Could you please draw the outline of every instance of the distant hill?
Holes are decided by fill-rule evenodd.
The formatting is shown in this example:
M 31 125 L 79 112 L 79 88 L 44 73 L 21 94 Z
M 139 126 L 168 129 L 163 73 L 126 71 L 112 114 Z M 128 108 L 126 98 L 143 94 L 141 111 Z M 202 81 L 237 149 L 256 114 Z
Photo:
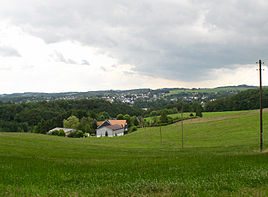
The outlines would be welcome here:
M 151 91 L 151 89 L 134 89 L 132 90 L 102 90 L 98 91 L 78 92 L 71 92 L 51 93 L 30 92 L 21 93 L 5 94 L 1 94 L 0 97 L 0 101 L 4 102 L 8 102 L 8 101 L 17 103 L 28 102 L 48 101 L 61 100 L 74 100 L 88 98 L 101 97 L 107 95 L 129 94 L 131 93 L 136 94 L 143 93 Z
M 260 97 L 259 90 L 255 88 L 256 89 L 251 89 L 244 91 L 241 92 L 235 95 L 229 96 L 230 97 L 220 99 L 206 103 L 205 108 L 205 110 L 209 112 L 224 111 L 230 111 L 247 110 L 256 109 L 260 107 Z M 263 88 L 263 107 L 266 108 L 268 107 L 268 88 Z
M 251 89 L 257 88 L 257 86 L 239 85 L 237 86 L 225 86 L 213 88 L 194 88 L 190 89 L 182 88 L 174 88 L 174 89 L 170 91 L 169 95 L 172 95 L 182 93 L 186 93 L 184 92 L 191 93 L 213 93 L 225 91 L 226 92 L 234 91 L 238 92 L 246 90 Z
M 213 88 L 194 88 L 190 89 L 186 88 L 165 88 L 153 90 L 148 88 L 141 89 L 123 90 L 102 90 L 98 91 L 78 92 L 45 93 L 37 92 L 28 92 L 22 93 L 4 94 L 0 95 L 0 101 L 4 102 L 21 103 L 35 102 L 44 101 L 67 100 L 74 100 L 94 98 L 100 98 L 111 102 L 118 103 L 125 103 L 136 106 L 141 108 L 158 107 L 162 107 L 168 104 L 173 103 L 179 101 L 187 102 L 191 102 L 198 101 L 196 102 L 206 103 L 213 100 L 230 96 L 238 93 L 245 90 L 257 88 L 256 86 L 240 85 L 236 86 L 228 86 Z
M 258 86 L 249 86 L 245 84 L 241 84 L 243 85 L 233 86 L 223 86 L 215 88 L 216 89 L 229 89 L 227 88 L 231 89 L 235 89 L 237 88 L 241 89 L 245 89 L 258 88 Z

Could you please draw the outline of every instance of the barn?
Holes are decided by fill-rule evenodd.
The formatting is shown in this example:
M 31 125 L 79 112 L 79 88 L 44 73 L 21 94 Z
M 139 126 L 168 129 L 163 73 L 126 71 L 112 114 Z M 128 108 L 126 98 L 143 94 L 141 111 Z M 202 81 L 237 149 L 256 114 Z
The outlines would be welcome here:
M 97 137 L 102 137 L 106 136 L 110 137 L 119 136 L 123 136 L 125 132 L 126 130 L 127 132 L 127 125 L 126 120 L 105 120 L 107 121 L 97 122 L 98 126 L 97 130 L 96 128 L 96 133 Z

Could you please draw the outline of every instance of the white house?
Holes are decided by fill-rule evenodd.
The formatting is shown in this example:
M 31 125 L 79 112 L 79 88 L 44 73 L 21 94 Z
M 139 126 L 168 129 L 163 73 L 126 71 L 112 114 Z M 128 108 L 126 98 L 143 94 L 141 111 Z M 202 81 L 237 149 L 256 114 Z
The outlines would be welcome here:
M 106 136 L 110 137 L 119 136 L 123 136 L 125 131 L 127 131 L 127 125 L 126 120 L 108 120 L 101 122 L 97 122 L 98 126 L 97 130 L 96 128 L 96 133 L 97 137 L 102 137 Z
M 48 131 L 48 134 L 56 130 L 62 130 L 66 133 L 64 134 L 67 135 L 74 131 L 76 131 L 76 129 L 66 128 L 61 128 L 57 127 Z

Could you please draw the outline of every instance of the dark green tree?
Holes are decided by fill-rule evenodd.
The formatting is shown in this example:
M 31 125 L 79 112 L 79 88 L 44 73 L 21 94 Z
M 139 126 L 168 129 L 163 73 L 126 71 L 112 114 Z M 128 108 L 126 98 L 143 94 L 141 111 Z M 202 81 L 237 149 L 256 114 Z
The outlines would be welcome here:
M 202 116 L 202 111 L 201 107 L 197 107 L 196 110 L 196 116 L 202 117 L 203 115 Z
M 90 132 L 91 128 L 91 121 L 94 121 L 89 118 L 83 117 L 80 121 L 78 126 L 77 129 L 83 131 L 84 133 L 89 132 Z
M 136 116 L 132 116 L 131 119 L 131 125 L 138 126 L 139 125 L 139 121 L 137 117 Z
M 66 121 L 64 118 L 63 123 L 64 128 L 70 128 L 77 129 L 79 125 L 79 119 L 75 116 L 70 116 Z
M 124 118 L 123 114 L 118 114 L 116 118 L 118 120 L 124 120 Z
M 131 122 L 131 118 L 130 115 L 127 114 L 123 116 L 123 120 L 126 120 L 127 122 L 128 127 L 131 127 L 132 126 Z
M 163 123 L 167 123 L 168 122 L 168 118 L 165 111 L 162 111 L 160 118 L 160 122 Z

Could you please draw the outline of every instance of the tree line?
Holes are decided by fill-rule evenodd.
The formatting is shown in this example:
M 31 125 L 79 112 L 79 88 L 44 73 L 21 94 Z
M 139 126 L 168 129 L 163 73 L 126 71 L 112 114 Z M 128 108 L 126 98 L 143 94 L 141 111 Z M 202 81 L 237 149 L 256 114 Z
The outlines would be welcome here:
M 204 111 L 210 112 L 225 111 L 233 111 L 246 110 L 250 110 L 259 108 L 260 104 L 260 94 L 259 89 L 251 89 L 244 91 L 232 96 L 222 99 L 220 99 L 213 101 L 207 103 L 204 108 Z M 268 88 L 264 88 L 263 91 L 263 107 L 266 108 L 268 107 Z
M 198 102 L 179 102 L 172 104 L 168 104 L 164 107 L 160 108 L 160 107 L 151 108 L 144 113 L 144 116 L 147 117 L 157 116 L 161 115 L 162 111 L 164 111 L 167 115 L 170 114 L 175 114 L 182 111 L 183 109 L 183 112 L 196 112 L 203 111 L 202 105 Z
M 44 101 L 35 103 L 25 103 L 17 104 L 9 102 L 5 103 L 0 102 L 0 131 L 11 132 L 28 132 L 45 133 L 52 128 L 64 126 L 63 120 L 67 119 L 71 116 L 77 117 L 79 121 L 78 129 L 84 131 L 94 132 L 96 125 L 95 120 L 101 121 L 113 118 L 122 119 L 123 114 L 125 114 L 123 118 L 127 120 L 130 125 L 136 126 L 138 125 L 137 121 L 143 122 L 143 117 L 151 117 L 162 116 L 160 123 L 173 122 L 170 120 L 165 118 L 165 115 L 177 113 L 182 111 L 187 112 L 195 112 L 197 116 L 202 116 L 199 114 L 203 111 L 211 112 L 222 111 L 247 110 L 259 108 L 259 89 L 250 89 L 226 98 L 208 102 L 204 107 L 198 102 L 187 103 L 183 102 L 168 104 L 164 107 L 157 107 L 144 111 L 142 109 L 124 104 L 115 103 L 111 103 L 101 99 L 62 100 L 52 101 L 48 102 Z M 263 107 L 268 108 L 268 88 L 263 88 Z
M 44 133 L 51 129 L 55 127 L 63 127 L 63 120 L 73 115 L 80 119 L 84 118 L 88 118 L 87 120 L 83 120 L 82 122 L 94 120 L 103 120 L 113 118 L 115 118 L 119 113 L 128 114 L 131 116 L 138 116 L 143 114 L 143 110 L 138 108 L 129 106 L 125 104 L 117 104 L 108 102 L 104 100 L 98 99 L 82 99 L 80 100 L 64 100 L 52 101 L 48 102 L 44 101 L 35 103 L 29 103 L 15 104 L 10 102 L 8 103 L 0 103 L 0 131 L 11 132 L 31 132 Z

